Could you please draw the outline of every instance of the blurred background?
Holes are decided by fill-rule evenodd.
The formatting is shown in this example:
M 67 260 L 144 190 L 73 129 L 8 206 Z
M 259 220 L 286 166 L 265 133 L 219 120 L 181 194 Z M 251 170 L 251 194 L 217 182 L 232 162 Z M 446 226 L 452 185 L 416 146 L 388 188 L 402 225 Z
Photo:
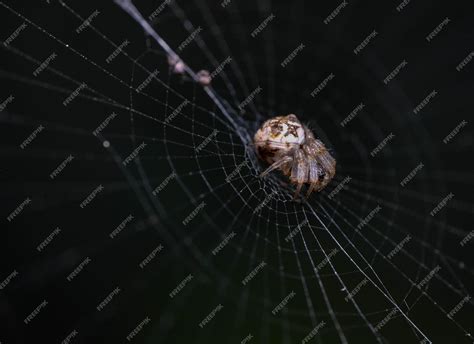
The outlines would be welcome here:
M 469 2 L 437 3 L 426 1 L 362 1 L 313 3 L 308 1 L 133 1 L 136 7 L 157 34 L 195 72 L 204 69 L 215 73 L 210 89 L 195 83 L 190 76 L 173 73 L 162 45 L 126 11 L 113 1 L 15 1 L 0 1 L 1 60 L 0 127 L 2 222 L 0 289 L 0 343 L 58 342 L 73 343 L 290 343 L 306 341 L 317 343 L 472 343 L 473 286 L 472 193 L 474 181 L 472 157 L 473 28 Z M 265 167 L 255 156 L 250 138 L 267 118 L 294 113 L 328 146 L 337 161 L 337 175 L 326 189 L 307 200 L 292 201 L 293 187 L 277 171 L 265 179 L 257 177 Z

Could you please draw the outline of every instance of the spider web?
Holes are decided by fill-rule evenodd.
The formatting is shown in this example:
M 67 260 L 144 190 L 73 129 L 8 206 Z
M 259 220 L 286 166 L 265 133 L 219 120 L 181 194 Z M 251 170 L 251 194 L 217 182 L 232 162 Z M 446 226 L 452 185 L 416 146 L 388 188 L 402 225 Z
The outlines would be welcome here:
M 59 341 L 76 329 L 84 343 L 103 334 L 112 342 L 123 340 L 148 315 L 152 320 L 134 340 L 145 342 L 242 342 L 249 335 L 258 343 L 314 341 L 320 343 L 454 342 L 472 342 L 472 302 L 469 298 L 451 318 L 447 315 L 472 291 L 472 251 L 459 243 L 470 233 L 465 221 L 473 212 L 472 204 L 464 200 L 463 191 L 473 183 L 472 175 L 461 161 L 463 154 L 471 152 L 472 138 L 464 131 L 447 146 L 441 141 L 461 120 L 468 117 L 469 99 L 459 100 L 454 119 L 439 118 L 449 110 L 448 98 L 464 87 L 473 88 L 465 75 L 456 85 L 455 66 L 467 53 L 462 45 L 441 73 L 447 84 L 438 83 L 428 76 L 414 87 L 401 88 L 396 79 L 386 86 L 381 82 L 404 57 L 429 56 L 429 52 L 410 50 L 387 57 L 384 64 L 369 45 L 362 58 L 349 52 L 370 28 L 363 27 L 353 40 L 334 43 L 365 9 L 350 6 L 335 25 L 297 23 L 305 14 L 304 4 L 278 5 L 269 1 L 245 4 L 230 1 L 226 6 L 196 0 L 155 2 L 119 0 L 102 4 L 61 1 L 39 5 L 37 14 L 15 2 L 1 2 L 2 14 L 10 19 L 8 33 L 25 21 L 29 30 L 16 39 L 40 43 L 36 46 L 14 43 L 2 46 L 2 53 L 20 60 L 0 72 L 2 79 L 38 92 L 33 98 L 61 99 L 58 105 L 40 106 L 35 116 L 14 104 L 2 113 L 2 121 L 26 134 L 43 124 L 47 131 L 32 142 L 30 153 L 21 153 L 12 141 L 4 150 L 16 162 L 5 169 L 9 180 L 18 180 L 5 190 L 15 200 L 7 204 L 12 209 L 29 195 L 45 201 L 33 211 L 43 224 L 69 226 L 69 233 L 39 258 L 27 252 L 33 243 L 23 245 L 10 258 L 3 275 L 20 266 L 23 270 L 8 296 L 20 300 L 26 279 L 37 280 L 26 302 L 12 301 L 8 308 L 27 315 L 44 295 L 65 288 L 54 300 L 54 310 L 44 310 L 60 324 L 44 333 L 40 325 L 31 325 L 24 336 L 13 330 L 12 339 L 39 335 Z M 262 121 L 274 115 L 296 113 L 332 151 L 338 163 L 336 177 L 326 189 L 308 200 L 292 201 L 293 189 L 278 173 L 259 179 L 263 166 L 256 158 L 250 139 Z M 79 175 L 69 175 L 67 166 L 56 181 L 31 181 L 30 171 L 18 171 L 22 160 L 46 164 L 45 172 L 51 170 L 74 150 Z M 88 256 L 93 256 L 94 264 L 73 287 L 64 287 L 58 276 L 70 271 Z M 440 94 L 436 109 L 428 105 L 421 118 L 410 113 L 434 86 Z M 94 308 L 118 283 L 125 294 L 107 306 L 108 316 L 97 315 Z M 382 6 L 374 8 L 390 20 L 375 20 L 380 31 L 388 34 L 399 19 Z M 104 186 L 103 194 L 83 211 L 76 206 L 99 184 Z M 177 53 L 187 66 L 185 75 L 174 74 L 166 58 Z M 21 70 L 35 70 L 53 50 L 60 56 L 35 78 Z M 272 13 L 283 27 L 295 26 L 286 33 L 271 22 L 254 37 L 249 34 Z M 131 213 L 137 219 L 114 239 L 107 237 L 112 229 Z M 202 87 L 196 80 L 200 68 L 215 72 L 211 87 Z M 136 265 L 159 244 L 165 247 L 146 269 Z M 365 108 L 344 127 L 340 124 L 361 101 Z M 307 45 L 284 68 L 279 64 L 303 42 Z M 85 82 L 87 86 L 66 107 L 60 103 Z M 73 32 L 93 11 L 100 11 L 80 34 Z M 314 98 L 310 92 L 332 72 L 334 76 Z M 432 216 L 431 212 L 449 192 L 456 196 Z M 396 137 L 372 157 L 371 152 L 392 132 Z M 399 183 L 421 162 L 424 166 L 403 187 Z M 59 28 L 43 18 L 52 11 L 61 21 Z M 112 113 L 116 114 L 96 136 L 91 133 Z M 172 298 L 168 295 L 189 275 L 193 277 Z M 51 231 L 33 234 L 31 242 L 37 243 Z M 78 294 L 90 308 L 70 301 Z M 19 234 L 11 234 L 6 242 L 19 244 Z M 20 223 L 29 228 L 33 215 L 28 214 Z M 17 315 L 10 328 L 17 329 L 23 318 Z M 319 43 L 310 38 L 315 31 L 324 36 Z M 63 204 L 76 204 L 60 217 Z M 40 278 L 45 265 L 57 266 Z M 210 314 L 214 315 L 201 329 L 198 325 Z M 322 6 L 321 13 L 331 13 L 331 6 Z M 288 303 L 272 314 L 285 297 Z M 192 35 L 193 39 L 180 50 L 179 46 Z M 247 99 L 259 86 L 264 91 Z M 390 44 L 386 41 L 378 43 L 378 50 Z M 104 59 L 119 51 L 109 64 Z M 439 62 L 425 62 L 431 69 Z M 220 303 L 224 309 L 211 314 Z M 74 314 L 62 320 L 60 313 Z M 331 58 L 344 55 L 333 64 Z M 120 49 L 127 38 L 132 42 Z M 92 289 L 84 295 L 85 285 Z

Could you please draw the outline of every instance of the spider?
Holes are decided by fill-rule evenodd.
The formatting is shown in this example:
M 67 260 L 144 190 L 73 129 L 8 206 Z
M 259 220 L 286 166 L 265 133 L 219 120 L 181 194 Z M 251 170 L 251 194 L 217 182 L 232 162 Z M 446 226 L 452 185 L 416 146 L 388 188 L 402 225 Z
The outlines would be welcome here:
M 288 176 L 292 184 L 297 184 L 294 199 L 298 197 L 302 187 L 306 182 L 310 185 L 305 197 L 309 197 L 313 190 L 320 191 L 328 184 L 335 174 L 336 161 L 331 155 L 322 142 L 314 137 L 313 133 L 309 130 L 307 126 L 303 125 L 293 113 L 286 116 L 278 116 L 266 121 L 258 130 L 254 137 L 254 142 L 259 158 L 271 165 L 259 176 L 265 176 L 275 169 L 280 169 L 284 175 Z

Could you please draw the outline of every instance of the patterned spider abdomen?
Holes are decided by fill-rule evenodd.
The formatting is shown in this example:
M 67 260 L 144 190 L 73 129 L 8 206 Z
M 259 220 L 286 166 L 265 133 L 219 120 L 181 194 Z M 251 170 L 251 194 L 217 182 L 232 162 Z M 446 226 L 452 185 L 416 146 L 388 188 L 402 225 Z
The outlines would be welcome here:
M 279 116 L 266 121 L 255 134 L 254 139 L 258 155 L 265 161 L 270 164 L 278 160 L 296 147 L 303 143 L 305 140 L 305 132 L 303 127 L 295 115 L 291 114 L 287 116 Z

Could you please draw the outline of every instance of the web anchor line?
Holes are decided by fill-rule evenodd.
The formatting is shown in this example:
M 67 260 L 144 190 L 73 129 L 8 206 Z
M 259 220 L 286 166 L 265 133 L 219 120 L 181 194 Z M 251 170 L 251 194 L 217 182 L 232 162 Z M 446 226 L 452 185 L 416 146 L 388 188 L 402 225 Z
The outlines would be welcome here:
M 344 248 L 334 236 L 317 214 L 313 207 L 309 203 L 308 206 L 311 212 L 322 225 L 328 233 L 332 239 L 340 249 L 349 259 L 364 276 L 368 280 L 371 282 L 374 287 L 382 293 L 382 295 L 386 297 L 395 307 L 406 320 L 431 344 L 432 343 L 429 339 L 419 327 L 411 320 L 394 300 L 381 289 L 379 285 L 374 282 L 368 275 L 352 258 L 347 252 Z
M 150 25 L 145 19 L 132 2 L 131 0 L 114 0 L 121 8 L 140 24 L 147 34 L 153 38 L 172 59 L 181 60 L 184 65 L 184 71 L 187 72 L 194 82 L 199 83 L 199 77 L 179 56 L 161 37 Z M 216 105 L 229 122 L 233 125 L 242 141 L 247 145 L 251 141 L 250 136 L 246 131 L 244 136 L 238 125 L 226 109 L 215 92 L 211 87 L 207 86 L 204 90 Z

